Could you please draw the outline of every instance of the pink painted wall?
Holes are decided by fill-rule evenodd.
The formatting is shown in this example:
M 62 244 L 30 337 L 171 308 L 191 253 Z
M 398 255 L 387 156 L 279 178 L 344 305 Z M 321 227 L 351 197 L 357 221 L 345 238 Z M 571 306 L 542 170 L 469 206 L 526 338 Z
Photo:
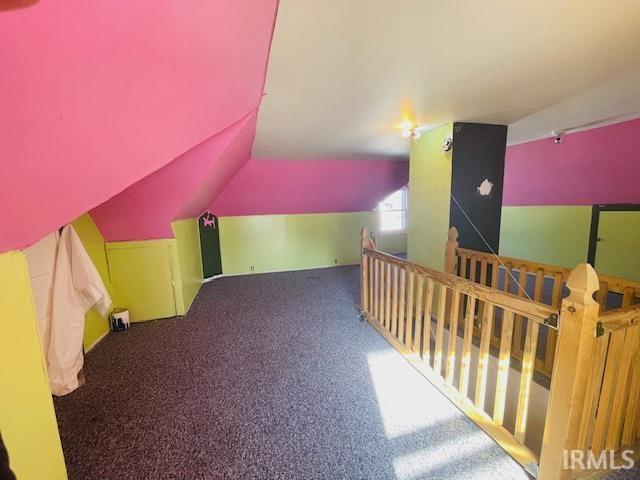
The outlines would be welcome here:
M 172 238 L 173 234 L 170 224 L 174 219 L 198 217 L 218 195 L 226 184 L 249 160 L 253 141 L 255 134 L 256 114 L 255 112 L 218 134 L 213 136 L 153 173 L 127 188 L 122 192 L 95 208 L 90 212 L 99 229 L 107 241 L 121 241 Z
M 550 138 L 507 147 L 506 157 L 503 205 L 583 205 L 625 203 L 640 203 L 640 119 L 566 135 L 559 145 Z
M 280 160 L 252 159 L 233 179 L 211 205 L 208 209 L 219 216 L 227 216 L 342 212 L 371 210 L 388 194 L 400 188 L 408 182 L 408 162 L 389 160 Z
M 255 110 L 261 98 L 277 0 L 141 0 L 41 1 L 20 9 L 0 11 L 0 104 L 3 108 L 0 117 L 0 251 L 24 247 L 109 198 Z

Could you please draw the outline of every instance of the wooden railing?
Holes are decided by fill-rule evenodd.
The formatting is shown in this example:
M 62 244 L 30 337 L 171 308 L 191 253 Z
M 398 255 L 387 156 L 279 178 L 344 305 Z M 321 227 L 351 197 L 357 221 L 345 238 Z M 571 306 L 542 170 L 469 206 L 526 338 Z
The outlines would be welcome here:
M 447 272 L 499 290 L 510 292 L 522 297 L 529 297 L 535 301 L 546 304 L 559 309 L 565 289 L 566 282 L 571 272 L 568 268 L 462 248 L 458 247 L 458 231 L 452 226 L 447 242 L 445 263 Z M 599 275 L 599 287 L 596 297 L 602 311 L 607 311 L 631 305 L 636 297 L 640 297 L 640 283 L 611 276 Z M 535 359 L 535 369 L 550 378 L 553 367 L 558 333 L 550 329 L 547 336 L 543 338 Z M 524 355 L 525 329 L 524 320 L 520 317 L 516 317 L 514 324 L 512 355 L 521 361 Z M 499 331 L 492 331 L 491 344 L 497 347 L 500 342 Z M 480 337 L 480 320 L 476 319 L 473 335 Z
M 639 352 L 640 334 L 640 305 L 633 305 L 599 313 L 602 304 L 593 299 L 599 288 L 598 277 L 590 265 L 582 264 L 573 271 L 566 282 L 571 294 L 562 301 L 558 340 L 554 370 L 552 376 L 540 467 L 540 479 L 599 478 L 607 474 L 607 470 L 572 470 L 564 468 L 571 451 L 583 451 L 582 458 L 600 459 L 603 452 L 608 460 L 605 467 L 612 469 L 611 459 L 618 457 L 624 447 L 637 447 L 639 438 L 640 378 Z M 635 452 L 632 457 L 637 461 L 638 457 Z
M 553 330 L 558 317 L 558 309 L 446 273 L 424 267 L 376 250 L 367 230 L 363 228 L 361 274 L 361 311 L 364 317 L 423 373 L 433 384 L 439 388 L 519 462 L 535 473 L 538 457 L 526 444 L 527 424 L 536 350 L 540 330 Z M 515 424 L 510 431 L 504 425 L 514 323 L 516 318 L 525 318 L 526 336 L 519 384 Z M 487 388 L 490 369 L 490 335 L 494 325 L 499 326 L 501 333 L 497 365 L 495 369 L 496 381 L 491 399 Z M 482 325 L 479 345 L 473 345 L 474 318 L 480 312 Z
M 600 313 L 602 302 L 596 301 L 596 292 L 601 291 L 597 275 L 589 264 L 581 264 L 563 278 L 568 295 L 557 294 L 560 309 L 474 281 L 427 268 L 376 250 L 367 231 L 363 228 L 361 270 L 361 311 L 363 316 L 428 379 L 535 476 L 544 480 L 563 480 L 577 477 L 581 473 L 566 467 L 567 452 L 589 450 L 596 457 L 603 449 L 618 452 L 623 448 L 637 444 L 640 433 L 640 304 Z M 557 334 L 541 452 L 539 458 L 527 444 L 527 422 L 538 338 L 544 332 Z M 513 333 L 517 317 L 522 318 L 525 335 L 516 398 L 507 399 Z M 508 400 L 516 401 L 517 411 L 513 428 L 504 428 L 505 404 Z M 494 326 L 499 327 L 499 351 L 492 353 L 490 349 Z M 474 320 L 480 314 L 480 342 L 473 343 Z M 487 379 L 490 373 L 496 376 L 495 391 L 489 396 Z M 480 266 L 479 276 L 495 274 L 488 266 Z M 447 261 L 455 258 L 448 252 Z M 498 365 L 492 372 L 489 364 Z
M 585 396 L 585 405 L 579 435 L 580 448 L 591 451 L 598 456 L 603 449 L 617 451 L 625 447 L 635 446 L 640 436 L 639 426 L 640 388 L 640 304 L 599 314 L 596 330 L 597 337 L 591 363 L 591 371 Z

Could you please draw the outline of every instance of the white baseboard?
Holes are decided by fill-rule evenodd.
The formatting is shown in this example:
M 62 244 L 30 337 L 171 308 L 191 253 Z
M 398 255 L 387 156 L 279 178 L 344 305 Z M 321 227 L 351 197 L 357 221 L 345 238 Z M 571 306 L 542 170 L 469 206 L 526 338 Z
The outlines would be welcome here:
M 352 263 L 344 263 L 333 265 L 328 265 L 308 267 L 299 268 L 291 269 L 275 270 L 255 272 L 238 273 L 230 274 L 225 274 L 225 273 L 208 278 L 203 281 L 203 283 L 207 283 L 218 278 L 231 277 L 250 275 L 255 275 L 277 273 L 304 271 L 322 269 L 333 268 L 347 266 L 359 265 L 359 262 Z
M 85 353 L 87 353 L 90 351 L 111 332 L 108 330 L 85 349 Z

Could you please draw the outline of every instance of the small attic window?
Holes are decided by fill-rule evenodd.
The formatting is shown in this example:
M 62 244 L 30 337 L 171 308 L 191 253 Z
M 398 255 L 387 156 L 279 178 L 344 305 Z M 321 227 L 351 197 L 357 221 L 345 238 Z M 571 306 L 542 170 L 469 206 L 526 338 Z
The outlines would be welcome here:
M 402 232 L 406 231 L 407 192 L 407 187 L 404 187 L 391 194 L 379 203 L 377 210 L 379 215 L 378 230 L 385 233 Z

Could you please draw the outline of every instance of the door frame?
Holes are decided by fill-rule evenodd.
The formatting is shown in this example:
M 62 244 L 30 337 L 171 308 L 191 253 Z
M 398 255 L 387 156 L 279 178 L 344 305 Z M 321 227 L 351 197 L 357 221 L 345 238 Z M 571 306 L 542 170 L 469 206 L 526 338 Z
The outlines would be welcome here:
M 600 212 L 615 211 L 640 211 L 640 204 L 603 204 L 599 205 L 593 205 L 592 212 L 589 238 L 589 242 L 587 262 L 591 264 L 595 269 L 595 262 L 598 239 L 598 233 L 600 216 Z
M 222 252 L 220 234 L 220 224 L 219 217 L 209 210 L 205 210 L 197 219 L 198 227 L 198 239 L 200 246 L 200 254 L 203 272 L 204 282 L 224 274 L 223 273 L 222 256 Z M 215 269 L 220 271 L 210 276 L 206 276 L 205 259 L 205 255 L 203 247 L 203 227 L 202 220 L 205 215 L 211 215 L 214 219 L 214 228 L 217 234 L 217 242 L 218 256 L 219 268 Z

